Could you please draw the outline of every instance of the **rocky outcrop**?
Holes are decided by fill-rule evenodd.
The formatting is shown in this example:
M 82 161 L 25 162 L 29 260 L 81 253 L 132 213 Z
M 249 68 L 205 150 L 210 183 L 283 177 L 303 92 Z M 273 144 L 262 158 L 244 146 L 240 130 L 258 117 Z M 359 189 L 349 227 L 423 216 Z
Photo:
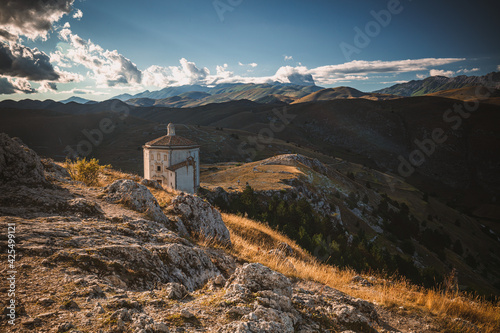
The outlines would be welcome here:
M 299 283 L 294 285 L 287 277 L 260 264 L 255 263 L 244 265 L 236 270 L 226 283 L 225 304 L 231 304 L 230 308 L 226 310 L 226 316 L 235 320 L 219 328 L 219 332 L 318 332 L 329 331 L 332 327 L 342 331 L 352 330 L 356 332 L 376 332 L 374 327 L 378 320 L 378 315 L 373 305 L 360 299 L 353 298 L 326 286 L 312 283 Z
M 145 186 L 155 188 L 153 189 L 158 189 L 160 190 L 164 188 L 155 180 L 143 179 L 142 179 L 140 183 L 141 184 Z
M 71 180 L 71 177 L 68 171 L 63 167 L 55 163 L 52 159 L 44 158 L 45 159 L 41 159 L 44 169 L 46 178 L 49 180 L 66 181 Z
M 300 163 L 320 173 L 324 174 L 328 174 L 328 168 L 322 163 L 318 160 L 314 158 L 310 158 L 300 154 L 281 154 L 283 155 L 274 156 L 265 160 L 260 164 L 265 165 L 286 165 L 295 166 Z
M 163 212 L 156 199 L 151 193 L 147 187 L 131 180 L 125 179 L 119 179 L 104 189 L 107 193 L 105 199 L 110 202 L 117 203 L 121 203 L 137 211 L 144 213 L 149 217 L 158 222 L 167 223 L 168 219 Z
M 6 134 L 0 132 L 0 184 L 10 184 L 36 186 L 45 185 L 48 183 L 44 174 L 44 169 L 39 157 L 35 152 L 27 147 L 17 138 L 12 139 Z
M 231 244 L 229 231 L 223 221 L 220 212 L 211 205 L 211 204 L 197 196 L 189 194 L 183 194 L 175 197 L 172 201 L 172 206 L 175 212 L 182 216 L 182 220 L 189 233 L 193 236 L 200 236 L 207 239 L 213 239 L 224 244 Z

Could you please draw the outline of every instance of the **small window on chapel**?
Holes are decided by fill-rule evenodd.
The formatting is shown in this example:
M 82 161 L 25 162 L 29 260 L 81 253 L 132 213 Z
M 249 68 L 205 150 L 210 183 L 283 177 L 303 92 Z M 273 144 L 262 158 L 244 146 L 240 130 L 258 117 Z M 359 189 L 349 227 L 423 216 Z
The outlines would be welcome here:
M 161 170 L 161 166 L 157 166 L 157 171 L 160 172 Z

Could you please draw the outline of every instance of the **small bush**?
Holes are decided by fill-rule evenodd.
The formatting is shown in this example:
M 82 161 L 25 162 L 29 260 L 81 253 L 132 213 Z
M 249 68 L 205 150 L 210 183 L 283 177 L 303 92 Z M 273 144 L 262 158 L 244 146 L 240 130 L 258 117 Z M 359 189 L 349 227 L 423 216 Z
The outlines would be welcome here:
M 99 165 L 99 160 L 93 158 L 88 160 L 85 158 L 81 159 L 77 159 L 76 161 L 66 160 L 65 165 L 66 168 L 70 174 L 71 178 L 74 180 L 83 182 L 86 186 L 95 186 L 99 185 L 99 174 L 106 168 L 111 168 L 111 165 Z

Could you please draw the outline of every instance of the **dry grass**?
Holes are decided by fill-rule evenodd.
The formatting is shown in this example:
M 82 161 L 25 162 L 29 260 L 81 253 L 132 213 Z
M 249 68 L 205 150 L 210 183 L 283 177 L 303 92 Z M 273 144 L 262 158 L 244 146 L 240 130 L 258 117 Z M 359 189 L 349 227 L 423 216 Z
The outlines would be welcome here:
M 486 333 L 500 332 L 500 305 L 490 303 L 479 298 L 453 291 L 431 290 L 418 287 L 401 278 L 391 278 L 377 276 L 377 282 L 371 287 L 354 287 L 350 280 L 359 273 L 349 269 L 341 269 L 318 262 L 315 258 L 283 234 L 273 230 L 266 225 L 249 219 L 230 214 L 222 214 L 223 219 L 230 232 L 233 246 L 228 251 L 232 254 L 246 261 L 261 263 L 288 276 L 322 283 L 346 293 L 384 306 L 389 309 L 403 307 L 411 312 L 437 316 L 437 320 L 441 322 L 444 329 L 450 332 L 475 332 L 472 328 L 451 322 L 456 317 L 472 322 Z M 294 251 L 294 256 L 287 257 L 288 261 L 267 252 L 271 249 L 275 249 L 280 242 L 290 245 Z

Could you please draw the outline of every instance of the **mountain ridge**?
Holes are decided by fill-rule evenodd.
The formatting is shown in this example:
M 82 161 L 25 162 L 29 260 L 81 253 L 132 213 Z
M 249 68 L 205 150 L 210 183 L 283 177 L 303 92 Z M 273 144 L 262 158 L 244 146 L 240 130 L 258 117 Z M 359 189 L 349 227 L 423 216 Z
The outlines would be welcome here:
M 437 76 L 433 76 L 420 80 L 414 80 L 404 83 L 397 84 L 393 86 L 373 91 L 377 93 L 387 94 L 410 97 L 411 96 L 418 96 L 433 93 L 440 91 L 475 86 L 485 86 L 491 88 L 500 88 L 500 72 L 492 72 L 483 76 L 468 76 L 464 75 L 453 77 Z

